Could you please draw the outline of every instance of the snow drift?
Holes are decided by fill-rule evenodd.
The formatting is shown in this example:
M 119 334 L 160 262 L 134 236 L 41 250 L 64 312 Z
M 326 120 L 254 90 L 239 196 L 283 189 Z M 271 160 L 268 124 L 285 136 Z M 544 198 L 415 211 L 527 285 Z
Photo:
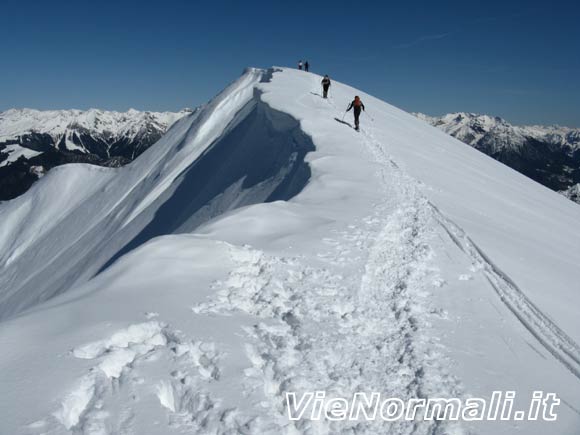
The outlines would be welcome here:
M 163 138 L 129 166 L 116 170 L 74 165 L 54 170 L 24 196 L 0 206 L 0 315 L 1 376 L 0 423 L 1 433 L 102 434 L 237 433 L 574 434 L 579 426 L 580 331 L 577 314 L 580 273 L 580 207 L 406 113 L 360 91 L 335 82 L 328 101 L 319 97 L 320 76 L 299 71 L 251 69 L 198 112 L 177 122 Z M 557 422 L 512 421 L 468 423 L 441 421 L 289 421 L 284 408 L 284 392 L 320 391 L 342 398 L 359 391 L 379 391 L 389 398 L 489 397 L 494 390 L 514 390 L 524 398 L 536 390 L 555 392 L 562 399 Z M 336 121 L 354 94 L 360 95 L 374 120 L 363 116 L 361 134 Z
M 271 109 L 260 101 L 259 94 L 252 86 L 263 74 L 253 69 L 202 111 L 179 123 L 158 146 L 133 165 L 117 170 L 111 170 L 83 165 L 71 165 L 50 173 L 30 194 L 11 202 L 0 209 L 3 222 L 0 244 L 0 282 L 6 290 L 0 293 L 0 319 L 48 299 L 87 279 L 110 264 L 118 257 L 156 236 L 191 231 L 201 224 L 226 211 L 253 203 L 289 199 L 300 190 L 309 178 L 309 168 L 303 161 L 306 153 L 314 149 L 312 142 L 299 128 L 297 121 L 287 114 Z M 220 106 L 227 104 L 232 105 L 222 113 Z M 238 99 L 233 106 L 229 100 Z

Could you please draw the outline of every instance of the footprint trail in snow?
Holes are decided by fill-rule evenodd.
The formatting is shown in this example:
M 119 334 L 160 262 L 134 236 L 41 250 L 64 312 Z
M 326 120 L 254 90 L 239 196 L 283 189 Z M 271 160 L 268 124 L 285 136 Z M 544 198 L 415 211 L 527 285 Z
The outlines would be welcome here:
M 318 259 L 273 257 L 250 247 L 231 247 L 231 256 L 239 265 L 225 282 L 216 283 L 216 296 L 210 301 L 195 307 L 194 312 L 217 315 L 240 311 L 263 319 L 247 330 L 247 355 L 253 366 L 246 371 L 249 386 L 267 396 L 269 409 L 262 429 L 284 427 L 289 431 L 331 433 L 371 433 L 424 434 L 443 433 L 443 422 L 315 422 L 307 420 L 297 422 L 293 428 L 286 418 L 285 392 L 301 393 L 324 390 L 328 397 L 350 397 L 357 392 L 380 392 L 387 397 L 409 398 L 454 397 L 460 395 L 459 383 L 444 370 L 445 359 L 423 331 L 429 324 L 429 317 L 439 313 L 428 305 L 428 289 L 438 282 L 437 270 L 430 265 L 429 239 L 436 224 L 427 201 L 418 192 L 413 181 L 406 178 L 383 153 L 382 147 L 367 136 L 367 145 L 374 158 L 384 164 L 378 175 L 383 179 L 385 201 L 376 203 L 374 214 L 323 240 L 329 250 L 319 253 Z M 454 425 L 446 424 L 449 431 Z
M 148 321 L 130 326 L 104 339 L 75 348 L 71 356 L 95 362 L 50 418 L 38 424 L 44 433 L 107 434 L 135 434 L 147 422 L 168 425 L 168 431 L 186 430 L 196 433 L 366 433 L 424 434 L 453 433 L 455 425 L 436 421 L 416 422 L 354 421 L 336 422 L 303 420 L 291 423 L 287 418 L 285 394 L 325 390 L 328 397 L 350 397 L 357 392 L 379 392 L 386 397 L 410 398 L 455 397 L 461 394 L 460 384 L 445 369 L 445 357 L 425 331 L 429 326 L 429 318 L 441 315 L 428 301 L 429 290 L 439 282 L 437 269 L 431 266 L 432 253 L 429 243 L 436 221 L 429 205 L 416 186 L 385 154 L 369 133 L 362 133 L 369 157 L 380 163 L 377 175 L 383 184 L 384 194 L 376 203 L 372 214 L 321 239 L 321 249 L 313 258 L 304 256 L 274 256 L 247 246 L 229 246 L 230 257 L 236 265 L 226 280 L 214 282 L 214 296 L 193 307 L 193 315 L 226 316 L 242 312 L 256 320 L 242 332 L 247 360 L 243 381 L 252 411 L 225 408 L 209 387 L 220 382 L 220 345 L 197 340 L 171 328 L 153 313 L 147 315 Z M 151 410 L 150 415 L 143 415 L 142 408 Z

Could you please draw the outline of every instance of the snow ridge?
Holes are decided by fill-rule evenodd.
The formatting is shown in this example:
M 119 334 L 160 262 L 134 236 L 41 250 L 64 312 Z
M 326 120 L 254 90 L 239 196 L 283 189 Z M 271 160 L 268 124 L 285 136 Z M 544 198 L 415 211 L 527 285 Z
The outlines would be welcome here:
M 5 318 L 66 291 L 74 284 L 84 282 L 108 267 L 122 255 L 157 236 L 189 232 L 222 213 L 251 204 L 290 199 L 308 180 L 310 172 L 303 158 L 313 147 L 311 139 L 301 131 L 296 120 L 284 113 L 273 110 L 261 102 L 255 86 L 266 72 L 259 70 L 250 70 L 198 113 L 183 119 L 137 161 L 116 171 L 84 166 L 60 168 L 43 179 L 38 188 L 15 200 L 0 206 L 0 213 L 10 223 L 0 235 L 0 265 L 0 282 L 6 283 L 6 290 L 0 293 L 0 318 Z M 64 181 L 73 192 L 77 178 L 88 186 L 69 207 L 61 207 L 40 189 L 62 193 Z M 43 260 L 32 247 L 58 232 L 56 243 L 42 246 L 51 254 Z M 37 264 L 34 270 L 22 277 L 20 264 Z M 19 226 L 20 221 L 15 216 L 26 216 L 27 226 L 10 230 L 11 225 Z M 56 221 L 43 222 L 43 217 L 54 214 L 60 218 Z M 255 155 L 262 156 L 257 165 Z M 58 196 L 60 202 L 70 199 Z
M 349 397 L 355 392 L 382 391 L 390 397 L 414 398 L 462 396 L 460 384 L 444 367 L 445 357 L 426 333 L 430 317 L 441 318 L 441 312 L 430 306 L 428 288 L 439 281 L 437 268 L 432 266 L 429 241 L 436 223 L 426 200 L 415 187 L 416 182 L 406 177 L 384 153 L 383 147 L 368 135 L 367 150 L 380 164 L 389 166 L 390 170 L 379 170 L 385 194 L 376 203 L 373 213 L 323 241 L 329 250 L 318 254 L 319 260 L 316 265 L 302 257 L 274 257 L 249 247 L 230 247 L 232 260 L 239 264 L 226 281 L 215 283 L 216 297 L 192 308 L 198 314 L 230 316 L 240 311 L 262 319 L 246 331 L 249 341 L 245 351 L 254 368 L 246 370 L 249 388 L 263 393 L 268 400 L 269 418 L 263 416 L 258 419 L 261 434 L 283 424 L 289 432 L 285 415 L 285 393 L 324 390 L 331 397 Z M 434 434 L 458 430 L 458 424 L 438 421 L 419 422 L 320 422 L 305 420 L 292 423 L 299 432 L 321 431 L 325 433 L 365 433 Z M 362 274 L 350 273 L 362 266 Z

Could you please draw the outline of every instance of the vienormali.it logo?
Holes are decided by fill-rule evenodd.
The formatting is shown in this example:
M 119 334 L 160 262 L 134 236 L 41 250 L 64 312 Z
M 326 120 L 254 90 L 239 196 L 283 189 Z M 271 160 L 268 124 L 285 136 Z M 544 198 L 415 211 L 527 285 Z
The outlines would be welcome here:
M 494 391 L 490 399 L 478 398 L 461 399 L 457 398 L 414 398 L 406 400 L 390 397 L 382 399 L 381 393 L 355 393 L 351 398 L 337 397 L 328 397 L 324 391 L 302 393 L 286 392 L 286 402 L 289 420 L 302 420 L 300 419 L 337 421 L 344 420 L 364 420 L 371 421 L 380 419 L 386 421 L 409 420 L 407 421 L 422 420 L 478 421 L 511 420 L 517 421 L 528 420 L 556 421 L 557 417 L 555 409 L 561 402 L 555 393 L 545 393 L 541 391 L 534 391 L 526 410 L 514 410 L 514 403 L 516 396 L 516 391 Z

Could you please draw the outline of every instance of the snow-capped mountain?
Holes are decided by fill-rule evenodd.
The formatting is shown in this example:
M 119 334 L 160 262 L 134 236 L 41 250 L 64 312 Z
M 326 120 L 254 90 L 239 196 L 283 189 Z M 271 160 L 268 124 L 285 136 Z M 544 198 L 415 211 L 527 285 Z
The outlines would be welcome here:
M 0 113 L 0 146 L 15 144 L 34 152 L 42 152 L 54 148 L 64 151 L 74 151 L 86 154 L 94 154 L 102 158 L 119 156 L 131 159 L 142 152 L 152 143 L 158 140 L 173 123 L 192 111 L 187 108 L 179 112 L 157 112 L 139 111 L 132 109 L 126 112 L 107 111 L 92 109 L 86 111 L 74 110 L 57 110 L 41 111 L 29 109 L 12 109 Z M 13 161 L 15 157 L 9 154 L 6 161 Z
M 418 113 L 416 116 L 460 140 L 470 145 L 544 185 L 556 191 L 564 193 L 573 200 L 574 196 L 565 192 L 573 192 L 576 185 L 580 183 L 580 129 L 575 129 L 557 126 L 513 126 L 502 118 L 470 113 L 453 113 L 438 117 L 434 117 Z
M 126 112 L 119 112 L 91 109 L 86 111 L 74 110 L 61 110 L 41 111 L 29 109 L 12 109 L 0 113 L 0 200 L 10 199 L 23 193 L 40 176 L 53 167 L 66 163 L 89 163 L 111 167 L 121 166 L 132 160 L 160 138 L 175 121 L 192 112 L 189 108 L 176 113 L 170 112 L 143 112 L 132 109 Z
M 23 195 L 0 206 L 0 434 L 76 434 L 387 434 L 576 435 L 580 426 L 580 322 L 578 314 L 580 303 L 580 207 L 413 116 L 348 85 L 334 82 L 328 101 L 311 92 L 322 77 L 299 70 L 250 69 L 196 113 L 182 118 L 156 143 L 129 164 L 118 169 L 76 164 L 55 168 Z M 375 418 L 289 418 L 286 393 L 326 392 L 328 398 L 350 398 L 361 391 L 406 401 L 439 398 L 489 398 L 496 391 L 517 391 L 512 410 L 528 409 L 534 391 L 555 393 L 560 400 L 556 421 L 520 419 L 473 421 L 427 418 L 419 406 L 415 420 Z M 350 115 L 342 120 L 343 107 L 356 93 L 366 105 L 360 133 L 350 127 Z
M 565 196 L 571 200 L 580 204 L 580 183 L 579 183 L 570 187 L 566 190 L 562 192 L 561 193 Z

